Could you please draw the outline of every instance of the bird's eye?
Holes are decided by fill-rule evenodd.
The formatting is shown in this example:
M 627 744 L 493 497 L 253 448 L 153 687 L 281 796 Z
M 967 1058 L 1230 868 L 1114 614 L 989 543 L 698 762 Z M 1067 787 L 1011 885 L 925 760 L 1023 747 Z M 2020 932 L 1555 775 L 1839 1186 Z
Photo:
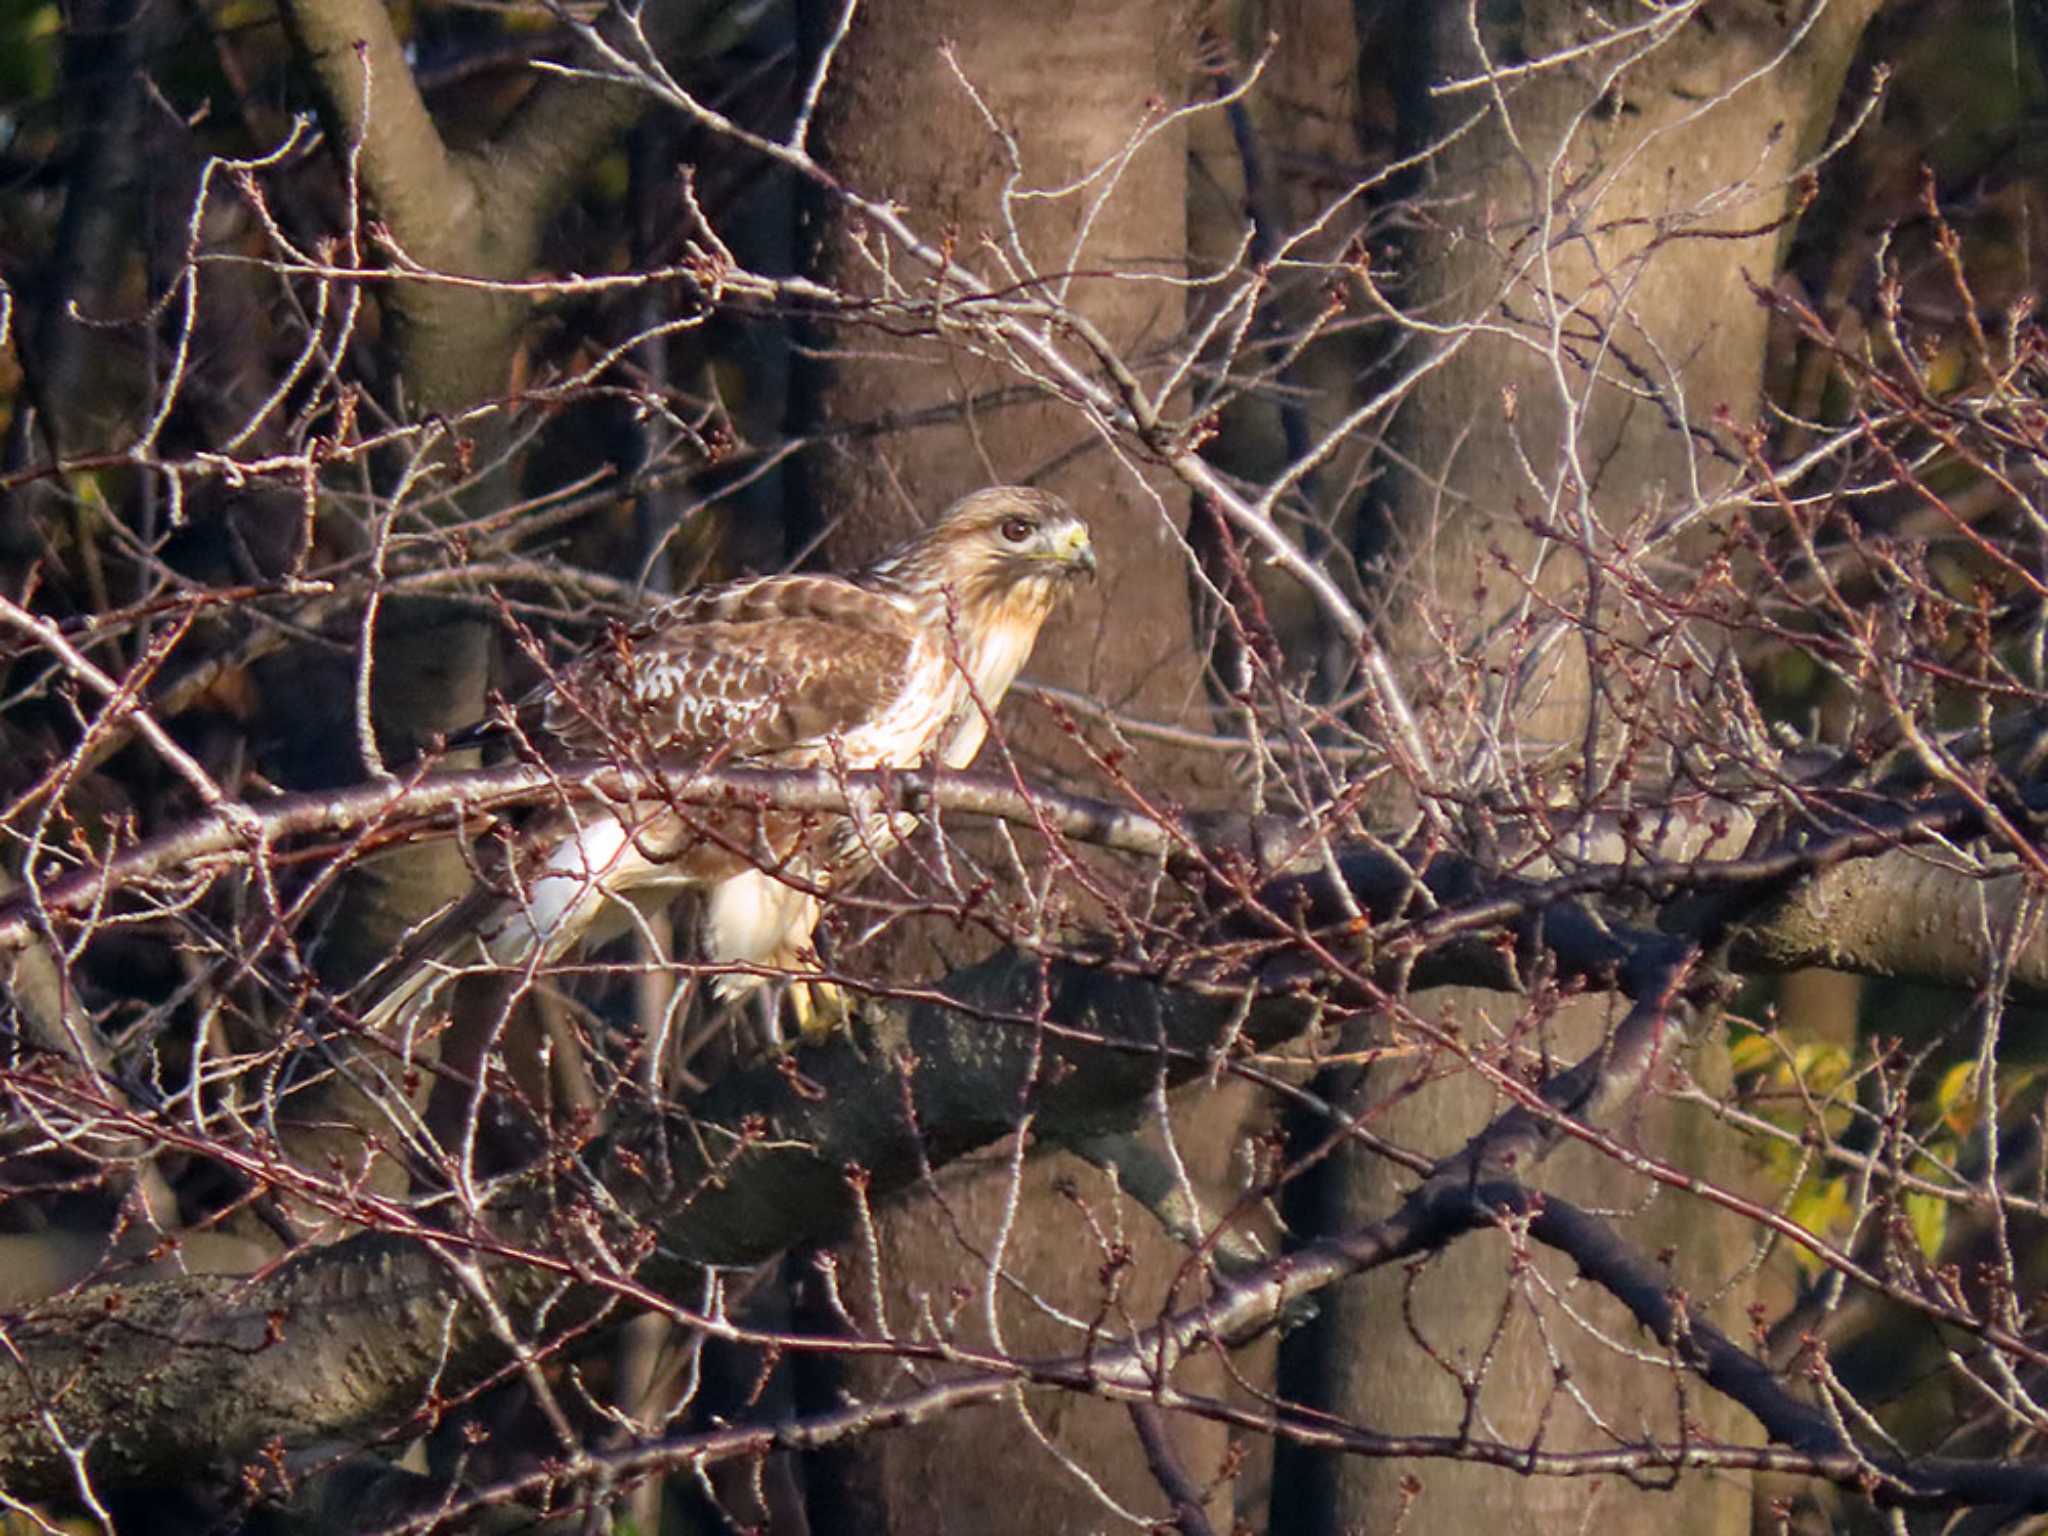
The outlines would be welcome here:
M 1001 523 L 999 531 L 1003 539 L 1010 544 L 1019 545 L 1027 541 L 1033 531 L 1034 526 L 1030 519 L 1023 516 L 1011 516 Z

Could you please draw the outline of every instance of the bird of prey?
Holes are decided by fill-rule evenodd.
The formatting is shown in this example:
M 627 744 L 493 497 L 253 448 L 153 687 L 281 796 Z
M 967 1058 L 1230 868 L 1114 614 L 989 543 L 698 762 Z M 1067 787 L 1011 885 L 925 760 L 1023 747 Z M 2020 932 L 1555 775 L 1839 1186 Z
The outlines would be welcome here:
M 1087 525 L 1057 497 L 1035 489 L 997 486 L 967 495 L 926 530 L 855 574 L 785 574 L 691 592 L 562 669 L 500 730 L 516 729 L 546 759 L 863 769 L 969 765 L 983 742 L 990 719 L 1065 589 L 1096 566 Z M 830 818 L 748 810 L 693 811 L 666 801 L 561 808 L 523 832 L 504 872 L 435 919 L 368 983 L 367 1027 L 406 1029 L 420 1021 L 449 977 L 474 965 L 523 972 L 630 926 L 633 907 L 656 910 L 685 887 L 702 893 L 698 961 L 732 967 L 714 985 L 726 1001 L 758 988 L 768 971 L 788 969 L 809 942 L 827 890 L 848 883 L 906 833 L 902 813 Z

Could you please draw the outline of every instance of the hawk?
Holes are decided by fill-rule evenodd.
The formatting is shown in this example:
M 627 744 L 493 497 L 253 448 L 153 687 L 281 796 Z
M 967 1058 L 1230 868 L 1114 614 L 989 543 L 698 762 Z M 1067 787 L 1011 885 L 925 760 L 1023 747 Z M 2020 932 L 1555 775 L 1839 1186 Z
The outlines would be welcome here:
M 465 733 L 466 740 L 517 729 L 545 759 L 837 768 L 912 768 L 932 758 L 957 770 L 975 758 L 996 709 L 1064 591 L 1096 565 L 1087 525 L 1053 494 L 1006 485 L 968 494 L 928 529 L 855 574 L 783 574 L 701 589 L 664 606 L 640 625 L 560 669 L 511 721 Z M 362 1017 L 373 1030 L 416 1024 L 447 980 L 465 967 L 533 968 L 631 926 L 634 908 L 656 910 L 684 888 L 703 895 L 699 961 L 733 968 L 713 984 L 723 1001 L 742 997 L 797 960 L 815 928 L 824 892 L 857 876 L 906 834 L 904 814 L 820 818 L 739 810 L 694 812 L 667 801 L 561 809 L 523 833 L 501 880 L 480 887 L 435 920 L 367 985 L 375 1000 Z

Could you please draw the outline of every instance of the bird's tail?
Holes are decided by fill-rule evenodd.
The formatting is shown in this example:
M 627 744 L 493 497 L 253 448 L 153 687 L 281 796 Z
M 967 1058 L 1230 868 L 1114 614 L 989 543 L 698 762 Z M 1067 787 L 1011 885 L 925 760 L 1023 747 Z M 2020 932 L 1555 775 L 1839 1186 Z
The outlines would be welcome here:
M 553 962 L 585 939 L 605 933 L 607 908 L 618 921 L 617 901 L 657 867 L 641 856 L 633 831 L 615 817 L 592 819 L 559 839 L 543 865 L 526 876 L 514 890 L 485 884 L 429 922 L 363 985 L 372 1000 L 361 1016 L 365 1025 L 375 1030 L 415 1028 L 456 976 L 468 969 L 482 967 L 517 972 L 529 966 Z
M 416 1031 L 464 968 L 497 963 L 487 934 L 504 926 L 504 895 L 483 885 L 444 909 L 406 940 L 395 954 L 360 984 L 360 993 L 369 1000 L 358 1015 L 364 1030 L 390 1038 Z

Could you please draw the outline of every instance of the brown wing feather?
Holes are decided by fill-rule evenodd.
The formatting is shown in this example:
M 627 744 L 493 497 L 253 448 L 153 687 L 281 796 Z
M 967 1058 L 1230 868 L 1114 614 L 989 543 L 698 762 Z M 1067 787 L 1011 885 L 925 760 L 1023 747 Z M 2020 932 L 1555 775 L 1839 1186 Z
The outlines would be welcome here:
M 788 575 L 715 588 L 683 598 L 560 675 L 543 706 L 543 728 L 561 752 L 578 756 L 615 754 L 626 749 L 761 759 L 787 755 L 857 726 L 902 690 L 917 637 L 909 617 L 891 599 L 836 577 Z

